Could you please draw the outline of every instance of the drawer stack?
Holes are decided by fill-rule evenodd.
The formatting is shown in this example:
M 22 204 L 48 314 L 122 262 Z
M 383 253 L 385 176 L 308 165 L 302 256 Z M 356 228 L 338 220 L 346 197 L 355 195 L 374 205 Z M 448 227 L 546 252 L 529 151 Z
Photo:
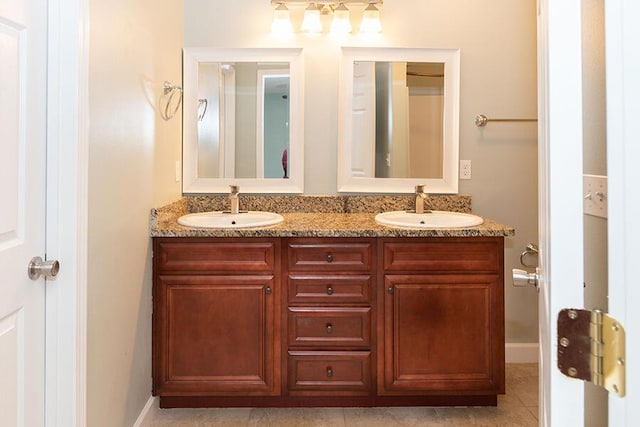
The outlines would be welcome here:
M 286 337 L 285 349 L 288 392 L 292 395 L 370 395 L 372 391 L 372 300 L 374 276 L 375 239 L 288 239 L 286 246 L 285 266 L 287 286 Z

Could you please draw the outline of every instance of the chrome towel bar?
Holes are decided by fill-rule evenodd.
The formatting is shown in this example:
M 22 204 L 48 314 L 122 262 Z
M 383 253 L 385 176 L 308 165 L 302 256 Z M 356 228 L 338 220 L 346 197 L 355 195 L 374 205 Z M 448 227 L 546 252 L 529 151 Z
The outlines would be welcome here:
M 479 127 L 484 127 L 487 123 L 491 121 L 500 122 L 537 122 L 537 119 L 491 119 L 484 115 L 476 115 L 474 121 L 475 125 Z

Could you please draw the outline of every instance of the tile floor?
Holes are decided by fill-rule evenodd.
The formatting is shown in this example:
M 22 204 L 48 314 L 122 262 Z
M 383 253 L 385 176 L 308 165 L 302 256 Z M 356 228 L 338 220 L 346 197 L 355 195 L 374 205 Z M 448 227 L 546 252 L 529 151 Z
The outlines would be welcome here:
M 165 409 L 157 411 L 151 423 L 151 427 L 233 427 L 237 426 L 258 427 L 389 427 L 393 426 L 412 427 L 418 426 L 431 427 L 469 426 L 480 427 L 538 427 L 538 364 L 507 364 L 506 369 L 506 394 L 498 398 L 498 407 L 422 407 L 374 408 L 258 408 L 204 409 Z

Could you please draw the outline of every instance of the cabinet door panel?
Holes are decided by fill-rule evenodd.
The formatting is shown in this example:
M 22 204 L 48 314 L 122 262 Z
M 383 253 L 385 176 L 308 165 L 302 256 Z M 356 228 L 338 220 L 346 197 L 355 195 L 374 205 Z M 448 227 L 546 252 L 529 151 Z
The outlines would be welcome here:
M 155 340 L 160 344 L 157 367 L 159 380 L 156 389 L 166 395 L 176 392 L 188 392 L 194 395 L 204 392 L 210 395 L 220 392 L 236 392 L 262 394 L 273 394 L 277 389 L 274 358 L 277 341 L 274 332 L 275 301 L 273 276 L 160 276 L 154 309 L 158 315 Z
M 504 392 L 503 302 L 498 275 L 385 275 L 384 332 L 384 358 L 383 387 L 385 391 L 453 393 L 457 392 L 496 393 Z

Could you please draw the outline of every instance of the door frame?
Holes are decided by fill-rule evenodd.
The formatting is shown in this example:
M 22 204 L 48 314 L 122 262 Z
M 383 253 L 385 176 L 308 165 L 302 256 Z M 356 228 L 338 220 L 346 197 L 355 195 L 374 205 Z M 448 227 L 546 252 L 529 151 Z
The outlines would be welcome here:
M 582 115 L 582 65 L 581 0 L 538 0 L 538 14 L 539 144 L 539 195 L 540 293 L 539 297 L 540 363 L 539 387 L 540 399 L 540 422 L 542 426 L 582 425 L 584 421 L 584 387 L 582 382 L 565 378 L 555 366 L 557 345 L 556 317 L 562 308 L 583 308 L 583 216 L 582 183 L 583 168 Z
M 48 26 L 47 184 L 46 247 L 47 257 L 60 260 L 61 268 L 59 276 L 46 284 L 45 407 L 45 425 L 50 426 L 86 426 L 86 342 L 87 280 L 88 136 L 88 73 L 89 69 L 88 42 L 88 0 L 48 0 Z

